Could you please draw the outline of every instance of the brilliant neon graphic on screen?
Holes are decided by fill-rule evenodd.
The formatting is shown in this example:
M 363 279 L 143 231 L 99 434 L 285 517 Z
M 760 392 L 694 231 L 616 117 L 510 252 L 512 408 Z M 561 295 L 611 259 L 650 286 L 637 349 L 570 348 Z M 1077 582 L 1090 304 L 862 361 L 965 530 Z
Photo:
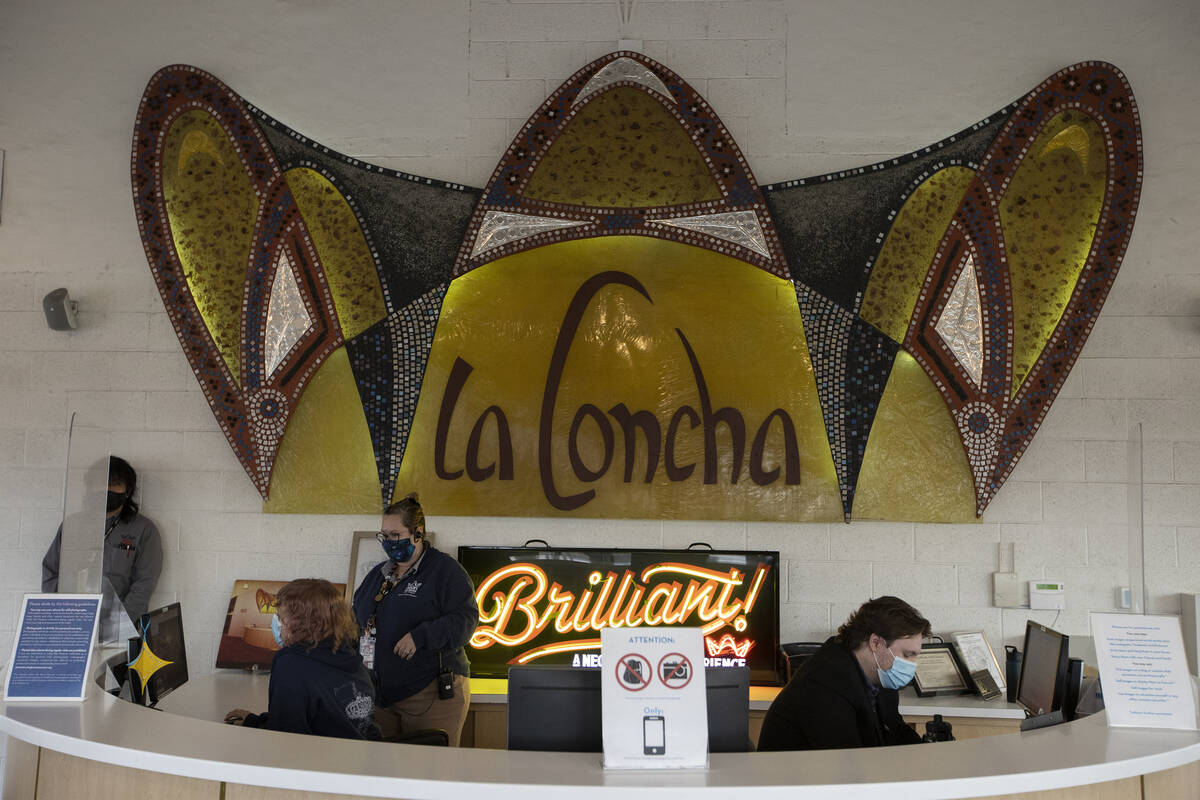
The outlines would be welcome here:
M 737 640 L 728 630 L 718 640 L 709 636 L 727 627 L 742 633 L 748 626 L 746 616 L 754 607 L 771 566 L 760 563 L 747 586 L 745 573 L 735 567 L 722 571 L 676 562 L 664 562 L 644 568 L 640 574 L 592 571 L 582 592 L 567 591 L 558 581 L 552 583 L 543 569 L 534 563 L 516 563 L 497 570 L 481 581 L 475 596 L 480 610 L 479 625 L 469 643 L 476 649 L 485 649 L 495 644 L 516 648 L 538 637 L 551 626 L 560 635 L 596 633 L 606 627 L 698 626 L 706 636 L 708 655 L 731 654 L 743 659 L 755 643 L 750 639 Z M 598 637 L 553 642 L 518 654 L 510 663 L 525 663 L 555 653 L 600 649 Z M 740 598 L 734 594 L 740 590 L 746 591 Z

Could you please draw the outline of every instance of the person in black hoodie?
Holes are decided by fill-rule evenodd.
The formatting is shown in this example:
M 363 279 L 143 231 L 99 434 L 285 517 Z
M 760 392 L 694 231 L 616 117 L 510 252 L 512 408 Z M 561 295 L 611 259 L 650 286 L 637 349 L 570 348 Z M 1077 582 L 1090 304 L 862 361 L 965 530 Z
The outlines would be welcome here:
M 378 537 L 387 559 L 368 572 L 353 595 L 353 609 L 364 633 L 359 646 L 364 659 L 374 671 L 380 696 L 375 718 L 386 738 L 415 729 L 444 729 L 452 746 L 457 746 L 470 702 L 469 662 L 464 649 L 478 623 L 478 609 L 471 580 L 456 560 L 434 548 L 425 538 L 425 515 L 414 493 L 385 509 Z
M 277 611 L 272 620 L 272 628 L 280 648 L 273 657 L 267 713 L 254 714 L 242 709 L 233 709 L 224 717 L 227 723 L 287 732 L 355 739 L 379 740 L 382 736 L 374 720 L 375 692 L 371 677 L 355 647 L 358 636 L 358 627 L 342 594 L 331 582 L 320 579 L 298 579 L 284 585 L 276 595 Z
M 819 650 L 803 662 L 797 672 L 772 703 L 764 719 L 758 746 L 758 751 L 850 748 L 919 743 L 922 737 L 906 724 L 898 709 L 898 690 L 912 680 L 923 639 L 931 634 L 931 625 L 915 608 L 899 598 L 886 596 L 873 599 L 859 608 Z

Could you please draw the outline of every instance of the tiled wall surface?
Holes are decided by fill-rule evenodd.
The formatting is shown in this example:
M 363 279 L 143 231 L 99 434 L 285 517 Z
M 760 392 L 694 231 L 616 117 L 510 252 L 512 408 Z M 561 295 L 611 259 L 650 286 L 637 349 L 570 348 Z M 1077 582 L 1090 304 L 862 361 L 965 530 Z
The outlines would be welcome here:
M 440 545 L 515 544 L 536 536 L 557 544 L 677 546 L 701 539 L 719 547 L 780 549 L 786 563 L 782 599 L 784 639 L 824 638 L 861 600 L 884 592 L 902 595 L 922 609 L 940 631 L 982 627 L 995 644 L 1019 637 L 1029 612 L 991 607 L 990 575 L 1003 555 L 1025 577 L 1059 578 L 1069 585 L 1067 612 L 1036 615 L 1071 633 L 1087 633 L 1087 612 L 1112 608 L 1117 585 L 1129 583 L 1126 549 L 1129 426 L 1142 424 L 1147 581 L 1153 611 L 1175 611 L 1178 591 L 1200 592 L 1200 202 L 1200 161 L 1193 150 L 1200 119 L 1199 11 L 1189 2 L 954 3 L 725 1 L 438 2 L 267 3 L 104 0 L 7 0 L 0 8 L 0 147 L 6 150 L 0 224 L 0 659 L 7 659 L 20 595 L 38 588 L 39 562 L 59 519 L 69 413 L 115 430 L 116 448 L 143 476 L 142 507 L 163 531 L 166 564 L 155 601 L 183 601 L 192 673 L 208 671 L 234 577 L 345 579 L 351 531 L 374 528 L 373 517 L 263 516 L 256 493 L 219 433 L 159 301 L 138 238 L 129 188 L 130 135 L 140 91 L 155 68 L 179 61 L 204 67 L 274 116 L 330 147 L 388 167 L 481 187 L 528 114 L 573 71 L 629 38 L 691 82 L 723 117 L 762 184 L 869 163 L 924 146 L 972 124 L 1023 94 L 1061 66 L 1093 57 L 1111 61 L 1127 73 L 1139 101 L 1145 135 L 1145 183 L 1135 231 L 1118 280 L 1075 371 L 1026 456 L 978 525 L 873 524 L 809 525 L 443 517 L 429 511 Z M 39 298 L 60 285 L 80 301 L 81 329 L 70 334 L 47 331 Z

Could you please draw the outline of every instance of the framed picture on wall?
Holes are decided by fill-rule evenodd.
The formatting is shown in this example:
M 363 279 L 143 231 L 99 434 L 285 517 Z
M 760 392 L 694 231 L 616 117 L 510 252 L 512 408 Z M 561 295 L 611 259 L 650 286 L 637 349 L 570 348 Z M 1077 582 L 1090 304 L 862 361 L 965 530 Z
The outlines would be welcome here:
M 385 556 L 376 538 L 377 531 L 357 531 L 352 534 L 348 576 L 346 584 L 345 595 L 347 602 L 352 602 L 353 593 L 371 568 L 384 560 Z
M 268 669 L 278 648 L 271 630 L 271 618 L 277 611 L 276 597 L 279 590 L 287 581 L 275 580 L 239 579 L 234 582 L 224 622 L 216 660 L 217 668 Z
M 917 671 L 912 683 L 919 697 L 966 694 L 974 691 L 973 683 L 952 644 L 946 643 L 925 643 L 917 659 Z

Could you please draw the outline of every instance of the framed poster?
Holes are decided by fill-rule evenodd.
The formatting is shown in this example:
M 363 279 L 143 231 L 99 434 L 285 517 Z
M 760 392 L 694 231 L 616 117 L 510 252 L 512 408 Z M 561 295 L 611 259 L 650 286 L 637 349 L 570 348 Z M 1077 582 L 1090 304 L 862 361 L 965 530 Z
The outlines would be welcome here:
M 276 611 L 276 594 L 289 581 L 240 579 L 234 582 L 218 649 L 216 664 L 217 668 L 269 669 L 275 653 L 279 649 L 271 630 L 271 619 Z
M 974 689 L 969 674 L 961 662 L 952 644 L 944 643 L 925 643 L 917 659 L 917 671 L 913 681 L 918 696 L 954 695 L 971 693 Z

